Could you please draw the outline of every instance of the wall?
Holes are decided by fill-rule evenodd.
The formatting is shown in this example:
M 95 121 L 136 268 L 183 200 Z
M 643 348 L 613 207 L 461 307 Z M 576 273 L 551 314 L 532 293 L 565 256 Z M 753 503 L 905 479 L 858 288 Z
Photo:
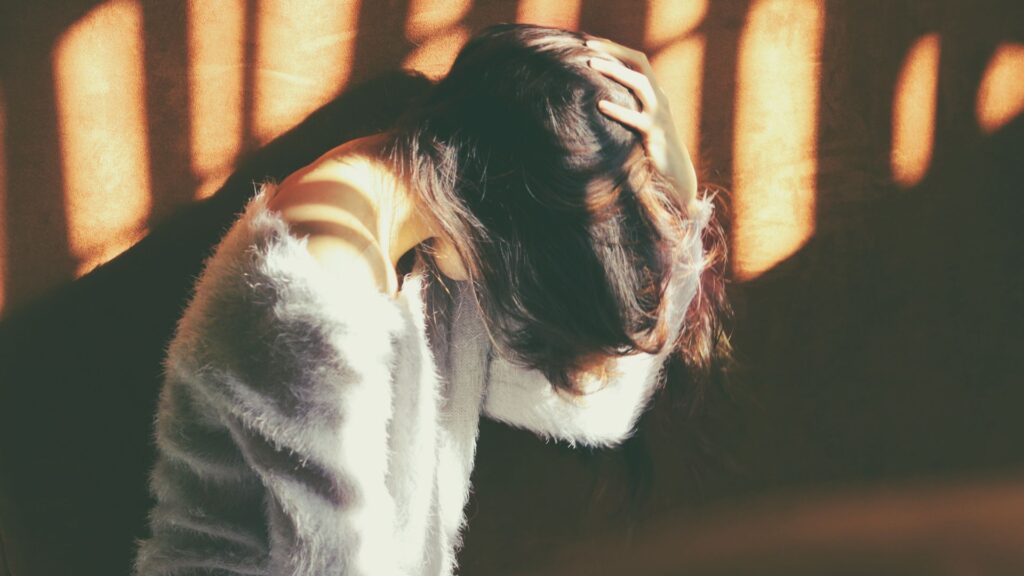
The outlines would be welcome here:
M 1000 574 L 1024 570 L 1024 465 L 1021 375 L 1021 161 L 1024 96 L 1024 11 L 1016 0 L 817 1 L 813 0 L 338 1 L 230 0 L 174 3 L 140 0 L 37 2 L 11 0 L 0 12 L 0 575 L 120 573 L 144 524 L 151 417 L 160 380 L 159 361 L 201 258 L 250 192 L 253 178 L 290 173 L 330 145 L 383 126 L 424 84 L 397 73 L 402 66 L 440 76 L 468 35 L 492 22 L 519 20 L 579 28 L 647 51 L 703 179 L 729 189 L 730 293 L 737 310 L 733 339 L 741 362 L 728 389 L 710 391 L 706 413 L 686 420 L 659 402 L 626 452 L 582 454 L 488 422 L 483 423 L 462 566 L 465 574 L 546 573 L 831 574 Z M 655 472 L 648 500 L 632 514 L 621 509 L 625 460 Z

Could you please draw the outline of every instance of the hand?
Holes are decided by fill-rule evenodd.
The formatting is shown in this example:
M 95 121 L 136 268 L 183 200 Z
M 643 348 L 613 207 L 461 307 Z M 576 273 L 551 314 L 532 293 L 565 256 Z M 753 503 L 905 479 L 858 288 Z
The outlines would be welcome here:
M 638 131 L 646 151 L 654 166 L 674 184 L 679 194 L 683 206 L 691 213 L 695 200 L 697 184 L 696 173 L 687 150 L 677 133 L 667 97 L 658 85 L 647 57 L 643 52 L 631 49 L 607 39 L 593 37 L 586 41 L 586 46 L 612 58 L 600 57 L 591 58 L 588 62 L 593 69 L 619 82 L 631 90 L 641 102 L 642 108 L 639 112 L 603 99 L 597 104 L 602 113 Z

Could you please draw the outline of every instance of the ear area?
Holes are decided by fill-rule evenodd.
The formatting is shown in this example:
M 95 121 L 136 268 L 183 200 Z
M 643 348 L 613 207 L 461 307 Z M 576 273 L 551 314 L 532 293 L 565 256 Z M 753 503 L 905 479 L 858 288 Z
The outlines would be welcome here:
M 451 241 L 443 236 L 436 236 L 432 238 L 435 259 L 441 272 L 453 280 L 458 281 L 466 281 L 469 277 L 467 270 L 462 260 Z

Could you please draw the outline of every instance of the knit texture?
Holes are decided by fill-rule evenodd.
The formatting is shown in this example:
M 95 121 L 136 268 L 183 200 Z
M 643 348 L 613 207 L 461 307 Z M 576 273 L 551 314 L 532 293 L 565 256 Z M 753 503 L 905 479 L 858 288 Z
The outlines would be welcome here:
M 421 262 L 404 279 L 396 299 L 326 271 L 307 250 L 308 237 L 295 234 L 279 214 L 266 208 L 274 186 L 267 184 L 259 188 L 206 261 L 164 357 L 164 379 L 153 427 L 158 456 L 150 475 L 150 491 L 156 502 L 149 515 L 150 536 L 139 540 L 132 573 L 144 576 L 218 574 L 318 576 L 337 575 L 448 575 L 455 572 L 481 413 L 550 438 L 596 446 L 613 446 L 628 437 L 658 382 L 665 355 L 641 355 L 619 359 L 618 375 L 606 388 L 576 401 L 555 393 L 539 371 L 518 367 L 492 354 L 482 320 L 459 282 L 439 325 L 427 324 L 426 277 Z M 678 325 L 695 291 L 701 253 L 698 241 L 673 280 L 673 326 Z M 710 203 L 704 216 L 694 220 L 695 238 L 710 214 Z

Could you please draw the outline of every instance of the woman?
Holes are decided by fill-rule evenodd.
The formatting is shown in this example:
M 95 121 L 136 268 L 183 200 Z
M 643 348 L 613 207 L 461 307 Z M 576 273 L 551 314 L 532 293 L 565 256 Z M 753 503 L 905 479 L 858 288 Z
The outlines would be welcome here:
M 487 27 L 467 42 L 447 75 L 389 131 L 345 143 L 278 184 L 264 183 L 210 257 L 168 348 L 155 436 L 159 456 L 150 478 L 156 504 L 150 515 L 151 537 L 137 542 L 136 574 L 451 574 L 455 566 L 481 414 L 572 444 L 613 447 L 629 436 L 674 352 L 700 373 L 722 341 L 706 286 L 721 287 L 700 242 L 711 217 L 710 199 L 696 199 L 696 176 L 644 56 L 621 45 L 568 31 L 518 23 Z

